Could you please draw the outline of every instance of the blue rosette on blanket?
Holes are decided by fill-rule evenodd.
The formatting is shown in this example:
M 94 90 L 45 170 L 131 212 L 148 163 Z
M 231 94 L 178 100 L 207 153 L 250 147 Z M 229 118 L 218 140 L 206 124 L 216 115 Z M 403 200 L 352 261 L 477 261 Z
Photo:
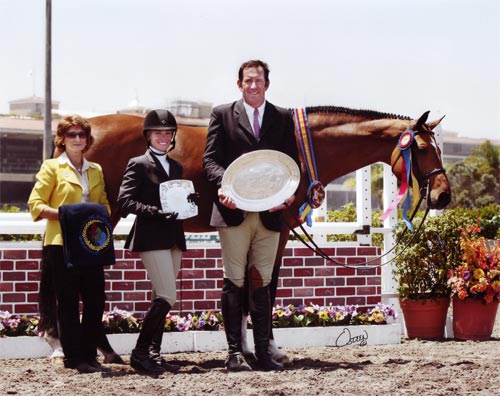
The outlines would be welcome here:
M 115 264 L 115 253 L 114 249 L 112 228 L 106 206 L 94 203 L 78 203 L 76 204 L 67 204 L 59 207 L 59 218 L 62 230 L 64 258 L 67 268 L 72 269 L 82 269 Z

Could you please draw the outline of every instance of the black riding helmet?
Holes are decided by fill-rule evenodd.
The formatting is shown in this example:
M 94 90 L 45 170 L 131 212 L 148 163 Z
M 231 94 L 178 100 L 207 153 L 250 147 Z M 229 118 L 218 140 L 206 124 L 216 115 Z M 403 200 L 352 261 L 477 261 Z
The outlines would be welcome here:
M 149 111 L 144 120 L 143 131 L 144 136 L 147 140 L 147 131 L 154 130 L 160 130 L 173 131 L 173 134 L 170 147 L 169 147 L 168 151 L 171 151 L 175 146 L 175 140 L 177 128 L 177 123 L 175 118 L 173 114 L 167 110 L 161 109 Z

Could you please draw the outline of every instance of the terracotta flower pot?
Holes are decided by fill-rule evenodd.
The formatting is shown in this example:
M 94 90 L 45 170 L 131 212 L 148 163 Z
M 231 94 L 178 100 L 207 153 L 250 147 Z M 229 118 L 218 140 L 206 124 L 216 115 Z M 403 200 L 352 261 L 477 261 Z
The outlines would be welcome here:
M 404 300 L 400 300 L 400 304 L 403 314 L 408 338 L 435 339 L 440 339 L 444 338 L 444 332 L 446 321 L 447 313 L 450 301 L 450 297 L 444 297 L 433 300 L 429 299 L 425 300 L 414 300 L 408 299 Z
M 496 317 L 499 301 L 494 301 L 488 304 L 483 303 L 483 300 L 479 300 L 470 298 L 461 300 L 455 296 L 453 299 L 453 322 L 454 338 L 461 340 L 477 340 L 481 341 L 490 340 Z

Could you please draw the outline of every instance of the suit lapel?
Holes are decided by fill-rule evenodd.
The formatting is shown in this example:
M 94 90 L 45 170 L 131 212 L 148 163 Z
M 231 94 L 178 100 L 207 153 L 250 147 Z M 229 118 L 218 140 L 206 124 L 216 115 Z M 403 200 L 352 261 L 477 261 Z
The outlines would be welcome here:
M 243 104 L 243 100 L 241 99 L 236 103 L 234 113 L 235 111 L 235 119 L 237 120 L 238 124 L 246 133 L 248 135 L 251 137 L 255 140 L 255 137 L 249 120 L 244 106 Z
M 273 106 L 266 101 L 266 104 L 261 128 L 260 133 L 260 138 L 262 139 L 268 131 L 272 130 L 272 128 L 275 118 L 275 110 L 274 106 Z

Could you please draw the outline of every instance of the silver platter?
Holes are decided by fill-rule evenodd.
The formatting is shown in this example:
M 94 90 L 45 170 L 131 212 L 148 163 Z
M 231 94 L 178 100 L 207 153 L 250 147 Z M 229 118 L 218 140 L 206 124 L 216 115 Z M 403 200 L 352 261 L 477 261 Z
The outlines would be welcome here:
M 160 193 L 160 199 L 163 211 L 168 212 L 174 212 L 178 213 L 177 219 L 185 219 L 196 216 L 198 213 L 198 206 L 192 202 L 188 202 L 187 197 L 190 194 L 195 192 L 192 181 L 188 180 L 176 179 L 178 180 L 171 180 L 164 182 L 159 185 Z
M 273 150 L 258 150 L 243 155 L 230 164 L 223 176 L 221 188 L 223 193 L 231 197 L 239 209 L 254 212 L 265 211 L 281 204 L 288 198 L 294 194 L 299 184 L 300 178 L 300 169 L 291 157 L 281 152 Z

